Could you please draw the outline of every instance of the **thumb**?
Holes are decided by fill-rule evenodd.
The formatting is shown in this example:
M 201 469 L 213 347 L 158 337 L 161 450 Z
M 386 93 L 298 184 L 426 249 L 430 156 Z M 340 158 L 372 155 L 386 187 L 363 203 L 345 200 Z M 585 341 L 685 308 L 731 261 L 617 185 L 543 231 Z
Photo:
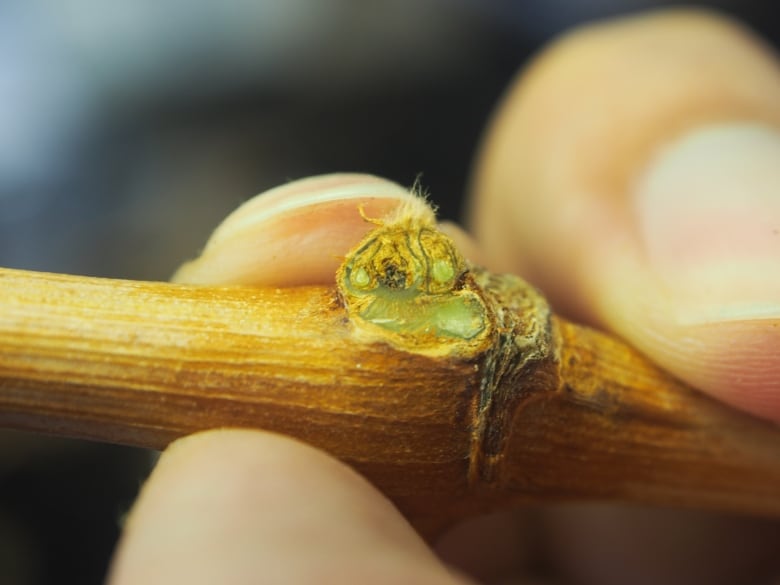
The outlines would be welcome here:
M 715 397 L 760 416 L 780 421 L 780 92 L 780 72 L 772 54 L 747 32 L 726 19 L 703 13 L 684 11 L 658 14 L 590 27 L 561 41 L 534 64 L 507 97 L 488 136 L 475 179 L 474 226 L 486 254 L 497 269 L 521 271 L 546 292 L 561 311 L 618 333 L 674 374 Z
M 113 585 L 148 585 L 169 583 L 206 584 L 285 583 L 289 585 L 315 583 L 423 583 L 453 585 L 465 583 L 443 566 L 391 504 L 365 480 L 343 464 L 310 447 L 289 438 L 251 430 L 213 430 L 175 441 L 164 453 L 129 516 L 108 580 Z

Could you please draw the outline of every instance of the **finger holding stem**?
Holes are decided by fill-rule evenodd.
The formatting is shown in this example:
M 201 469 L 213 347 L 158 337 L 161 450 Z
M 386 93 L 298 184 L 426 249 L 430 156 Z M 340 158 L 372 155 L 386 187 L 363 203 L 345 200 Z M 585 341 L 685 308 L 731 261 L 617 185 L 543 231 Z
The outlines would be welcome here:
M 403 223 L 392 211 L 381 224 L 371 223 L 342 258 L 341 278 L 326 284 L 296 287 L 191 285 L 116 281 L 2 270 L 0 293 L 0 425 L 156 448 L 199 430 L 224 427 L 258 428 L 294 436 L 347 462 L 383 491 L 421 530 L 429 535 L 457 518 L 482 511 L 532 502 L 598 499 L 686 505 L 780 516 L 780 430 L 773 424 L 733 410 L 683 385 L 619 341 L 554 317 L 542 295 L 516 276 L 496 276 L 465 263 L 450 240 L 429 223 Z M 359 265 L 376 285 L 356 304 L 345 287 L 346 267 Z M 268 215 L 251 229 L 283 229 L 290 216 Z M 444 257 L 457 267 L 445 281 L 436 277 L 436 258 Z M 464 301 L 453 314 L 466 325 L 443 329 L 453 297 Z M 410 320 L 409 303 L 429 316 Z M 342 212 L 360 217 L 360 205 Z M 311 203 L 328 214 L 327 202 Z M 368 295 L 382 286 L 381 297 Z

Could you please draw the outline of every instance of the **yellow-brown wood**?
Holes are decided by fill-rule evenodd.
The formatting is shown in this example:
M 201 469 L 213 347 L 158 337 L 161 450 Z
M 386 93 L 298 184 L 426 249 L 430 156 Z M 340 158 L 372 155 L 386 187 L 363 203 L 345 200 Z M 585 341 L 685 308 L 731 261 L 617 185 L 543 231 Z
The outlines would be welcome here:
M 607 336 L 554 319 L 549 323 L 553 347 L 539 359 L 510 374 L 495 377 L 496 387 L 486 388 L 485 377 L 490 368 L 485 352 L 467 357 L 428 357 L 355 335 L 335 288 L 213 288 L 89 278 L 0 269 L 0 426 L 160 449 L 177 437 L 205 429 L 230 426 L 260 428 L 295 436 L 331 453 L 355 467 L 383 491 L 419 526 L 430 527 L 474 511 L 528 502 L 603 499 L 685 505 L 780 516 L 780 427 L 728 409 L 669 377 L 631 349 Z
M 589 499 L 616 500 L 725 510 L 780 517 L 780 427 L 735 410 L 693 390 L 654 366 L 632 348 L 599 332 L 558 320 L 556 325 L 560 355 L 560 386 L 553 391 L 539 392 L 518 404 L 511 421 L 502 460 L 495 471 L 499 499 L 514 492 L 521 501 Z

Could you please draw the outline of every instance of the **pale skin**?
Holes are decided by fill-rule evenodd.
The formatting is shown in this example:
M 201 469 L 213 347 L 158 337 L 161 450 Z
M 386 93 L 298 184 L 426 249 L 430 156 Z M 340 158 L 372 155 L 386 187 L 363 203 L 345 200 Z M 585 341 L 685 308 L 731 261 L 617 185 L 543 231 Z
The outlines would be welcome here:
M 486 134 L 474 175 L 469 222 L 474 238 L 454 226 L 445 226 L 467 258 L 497 271 L 518 272 L 540 287 L 561 312 L 624 337 L 668 370 L 728 405 L 780 423 L 780 170 L 780 69 L 774 56 L 746 31 L 728 20 L 701 13 L 661 13 L 584 29 L 554 44 L 511 88 Z M 540 549 L 562 583 L 757 583 L 769 576 L 780 549 L 780 527 L 767 521 L 673 512 L 587 508 L 506 514 L 472 522 L 446 537 L 434 553 L 383 496 L 355 472 L 321 452 L 289 438 L 248 430 L 219 430 L 180 439 L 165 452 L 133 508 L 109 576 L 112 585 L 171 583 L 275 584 L 352 583 L 456 584 L 476 579 L 486 583 L 541 583 L 529 577 L 529 561 Z M 392 183 L 364 175 L 334 175 L 293 184 L 251 203 L 223 223 L 202 257 L 176 275 L 181 282 L 267 284 L 332 283 L 340 257 L 372 227 L 352 213 L 357 202 L 368 217 L 380 217 L 397 206 L 403 192 Z

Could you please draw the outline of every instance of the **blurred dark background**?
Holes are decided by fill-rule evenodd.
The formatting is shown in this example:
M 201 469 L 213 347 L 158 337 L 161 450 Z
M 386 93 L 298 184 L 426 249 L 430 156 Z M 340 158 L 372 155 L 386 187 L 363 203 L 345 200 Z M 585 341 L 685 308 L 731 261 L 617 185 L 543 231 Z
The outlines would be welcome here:
M 580 22 L 671 3 L 634 0 L 545 1 L 473 0 L 171 0 L 159 2 L 104 2 L 100 0 L 0 0 L 0 266 L 138 279 L 166 279 L 181 261 L 195 255 L 215 225 L 238 204 L 256 193 L 289 180 L 329 171 L 371 172 L 410 185 L 419 174 L 446 218 L 459 219 L 471 160 L 485 124 L 504 87 L 530 54 L 553 36 Z M 121 520 L 149 468 L 149 454 L 139 450 L 5 432 L 0 434 L 0 584 L 101 583 Z M 737 15 L 777 44 L 780 24 L 772 1 L 699 2 Z

